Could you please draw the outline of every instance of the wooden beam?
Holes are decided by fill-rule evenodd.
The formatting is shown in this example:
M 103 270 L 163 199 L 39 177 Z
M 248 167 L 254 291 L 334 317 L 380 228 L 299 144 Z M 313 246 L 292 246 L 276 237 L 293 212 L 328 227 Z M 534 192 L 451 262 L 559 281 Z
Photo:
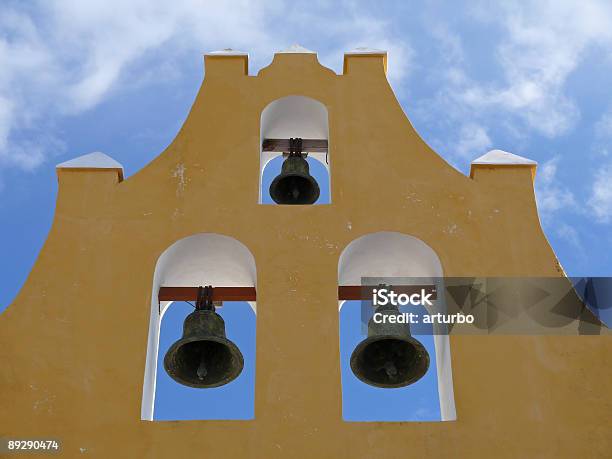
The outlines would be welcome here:
M 213 287 L 213 301 L 256 301 L 256 291 L 254 287 Z M 197 299 L 198 287 L 160 287 L 158 297 L 159 302 L 166 301 L 194 301 Z M 363 300 L 371 298 L 371 289 L 376 287 L 358 286 L 338 286 L 338 300 Z M 435 285 L 404 285 L 402 286 L 393 286 L 393 291 L 398 294 L 403 293 L 409 294 L 420 293 L 422 288 L 427 293 L 431 293 L 431 300 L 437 299 L 437 293 Z
M 267 152 L 289 152 L 289 139 L 264 139 L 262 143 L 262 151 Z M 302 152 L 312 152 L 310 153 L 320 152 L 325 153 L 328 149 L 328 143 L 327 139 L 302 139 Z
M 256 301 L 256 291 L 254 287 L 214 287 L 212 301 Z M 158 301 L 196 301 L 198 291 L 198 287 L 163 287 L 159 288 Z

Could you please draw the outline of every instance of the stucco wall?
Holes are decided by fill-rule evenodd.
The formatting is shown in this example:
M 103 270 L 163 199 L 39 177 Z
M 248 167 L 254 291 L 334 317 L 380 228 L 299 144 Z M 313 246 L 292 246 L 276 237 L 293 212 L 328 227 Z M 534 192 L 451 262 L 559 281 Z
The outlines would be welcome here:
M 188 118 L 173 143 L 145 168 L 121 183 L 116 171 L 58 170 L 59 190 L 54 224 L 29 278 L 12 305 L 0 317 L 0 434 L 60 437 L 68 456 L 83 453 L 96 457 L 188 457 L 195 453 L 208 457 L 262 458 L 267 457 L 382 458 L 415 457 L 609 457 L 611 449 L 612 343 L 608 337 L 578 337 L 450 336 L 457 421 L 440 423 L 347 423 L 342 421 L 338 339 L 337 274 L 339 253 L 354 239 L 370 232 L 395 231 L 414 236 L 429 245 L 440 258 L 445 276 L 560 275 L 558 263 L 540 228 L 533 192 L 532 167 L 478 168 L 471 179 L 452 168 L 421 140 L 406 118 L 386 80 L 383 56 L 347 56 L 343 76 L 319 65 L 314 54 L 277 54 L 272 64 L 255 76 L 245 74 L 245 57 L 207 56 L 206 77 Z M 253 253 L 257 267 L 257 325 L 256 418 L 252 421 L 147 422 L 140 419 L 153 275 L 158 256 L 176 240 L 201 232 L 224 234 L 239 240 Z M 332 204 L 324 206 L 258 206 L 260 112 L 273 100 L 290 95 L 301 95 L 321 101 L 328 109 L 332 192 Z

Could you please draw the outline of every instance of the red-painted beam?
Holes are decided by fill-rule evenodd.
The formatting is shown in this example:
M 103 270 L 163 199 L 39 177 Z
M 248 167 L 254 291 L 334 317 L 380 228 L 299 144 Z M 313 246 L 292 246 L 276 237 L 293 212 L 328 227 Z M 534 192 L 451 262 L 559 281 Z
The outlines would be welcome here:
M 256 301 L 256 291 L 254 287 L 213 287 L 213 301 Z M 198 291 L 198 287 L 161 287 L 159 290 L 158 301 L 196 301 Z M 371 298 L 371 289 L 377 287 L 353 286 L 338 286 L 338 300 L 359 300 Z M 432 293 L 431 300 L 437 299 L 437 294 L 435 286 L 431 285 L 405 285 L 403 286 L 392 286 L 393 291 L 398 294 L 403 293 L 409 294 L 418 293 L 423 289 L 428 293 Z
M 290 139 L 265 139 L 262 143 L 262 150 L 266 152 L 290 152 Z M 302 139 L 302 152 L 327 152 L 328 146 L 328 141 L 325 139 Z
M 256 301 L 256 291 L 254 287 L 214 287 L 212 301 Z M 159 301 L 196 301 L 198 292 L 198 287 L 160 287 L 158 297 Z

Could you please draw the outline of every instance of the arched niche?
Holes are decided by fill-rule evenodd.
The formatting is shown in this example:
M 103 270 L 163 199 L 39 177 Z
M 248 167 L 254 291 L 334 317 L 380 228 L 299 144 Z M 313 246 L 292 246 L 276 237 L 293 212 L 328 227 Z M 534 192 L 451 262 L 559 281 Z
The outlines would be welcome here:
M 327 173 L 325 179 L 328 183 L 320 183 L 321 188 L 326 187 L 330 190 L 329 155 L 329 130 L 328 111 L 325 105 L 315 99 L 298 95 L 291 95 L 272 101 L 262 111 L 260 120 L 260 159 L 259 182 L 259 203 L 262 204 L 262 194 L 269 191 L 262 188 L 262 181 L 263 171 L 271 160 L 283 154 L 279 152 L 265 152 L 261 150 L 261 146 L 264 139 L 286 139 L 290 138 L 317 139 L 324 139 L 328 141 L 328 154 L 319 152 L 309 152 L 308 157 L 314 159 L 323 165 Z
M 174 243 L 163 252 L 158 259 L 153 277 L 149 329 L 141 411 L 141 420 L 153 420 L 160 331 L 160 327 L 163 315 L 172 302 L 157 303 L 159 287 L 166 286 L 181 287 L 202 285 L 256 287 L 256 267 L 254 257 L 246 246 L 232 237 L 211 233 L 202 233 L 186 237 Z M 256 303 L 250 302 L 251 306 L 256 313 Z
M 340 286 L 361 285 L 362 277 L 371 277 L 375 278 L 386 277 L 420 278 L 414 282 L 418 284 L 429 282 L 438 286 L 437 290 L 442 296 L 444 289 L 442 284 L 443 270 L 439 257 L 432 248 L 416 237 L 397 232 L 376 232 L 359 237 L 347 245 L 340 256 L 338 271 L 338 282 Z M 434 344 L 441 419 L 445 421 L 456 420 L 456 413 L 453 389 L 449 335 L 434 331 Z M 339 310 L 344 303 L 342 300 L 339 304 Z

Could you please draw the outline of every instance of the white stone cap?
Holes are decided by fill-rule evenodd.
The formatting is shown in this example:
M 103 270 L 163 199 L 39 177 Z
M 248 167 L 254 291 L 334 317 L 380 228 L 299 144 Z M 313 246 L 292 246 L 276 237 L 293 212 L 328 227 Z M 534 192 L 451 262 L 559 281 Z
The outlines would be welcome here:
M 93 152 L 67 161 L 56 165 L 56 169 L 88 169 L 92 170 L 101 169 L 117 170 L 119 173 L 121 181 L 123 178 L 123 166 L 115 160 L 102 152 Z
M 345 55 L 365 55 L 369 54 L 374 55 L 382 55 L 387 54 L 387 51 L 383 50 L 366 47 L 357 47 L 352 50 L 345 52 Z
M 524 157 L 500 150 L 492 150 L 471 162 L 472 165 L 513 165 L 536 166 L 537 162 Z
M 248 53 L 243 51 L 236 50 L 231 48 L 226 48 L 222 50 L 213 51 L 205 54 L 208 56 L 247 56 L 248 58 Z
M 286 50 L 278 51 L 277 54 L 299 54 L 303 53 L 308 54 L 316 54 L 316 52 L 305 48 L 300 45 L 296 44 L 292 45 L 288 48 Z

